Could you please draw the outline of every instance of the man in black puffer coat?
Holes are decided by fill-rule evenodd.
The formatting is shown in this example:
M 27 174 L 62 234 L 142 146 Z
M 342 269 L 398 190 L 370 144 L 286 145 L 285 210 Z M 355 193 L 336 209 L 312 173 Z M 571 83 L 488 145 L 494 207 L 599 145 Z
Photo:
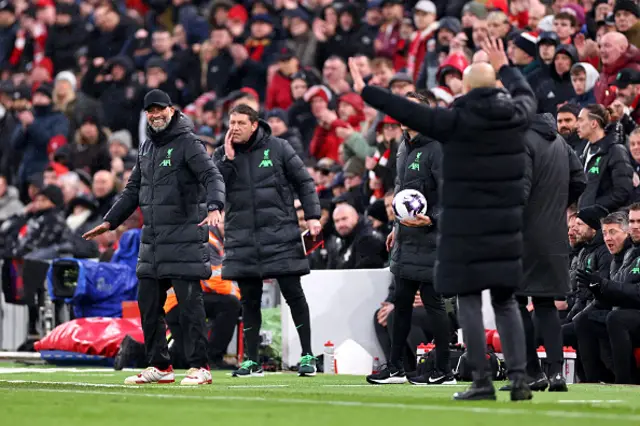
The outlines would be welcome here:
M 486 372 L 486 340 L 483 321 L 481 291 L 491 288 L 493 305 L 512 384 L 511 400 L 531 399 L 532 395 L 524 376 L 526 360 L 523 326 L 514 295 L 522 280 L 523 226 L 525 152 L 524 135 L 535 112 L 536 102 L 531 88 L 518 70 L 509 67 L 501 42 L 493 42 L 484 45 L 492 64 L 474 64 L 465 71 L 463 81 L 465 95 L 457 99 L 450 110 L 425 107 L 372 86 L 366 87 L 354 63 L 351 68 L 355 87 L 367 104 L 384 112 L 406 126 L 441 142 L 443 149 L 441 207 L 438 228 L 440 236 L 437 254 L 435 289 L 447 295 L 459 295 L 459 320 L 464 332 L 468 357 L 475 381 L 469 390 L 453 395 L 456 400 L 497 399 L 491 379 Z M 496 88 L 496 72 L 508 91 Z
M 436 368 L 424 377 L 410 377 L 409 382 L 416 384 L 455 384 L 456 382 L 449 364 L 449 322 L 443 298 L 435 291 L 433 280 L 436 257 L 437 223 L 440 213 L 438 188 L 441 181 L 442 148 L 439 142 L 407 128 L 398 151 L 396 165 L 397 173 L 395 193 L 408 189 L 416 190 L 425 196 L 427 203 L 427 213 L 412 220 L 396 221 L 394 229 L 387 239 L 387 245 L 391 252 L 391 270 L 395 279 L 395 316 L 391 331 L 392 345 L 387 367 L 378 373 L 367 376 L 367 382 L 377 384 L 405 382 L 404 369 L 402 363 L 403 353 L 411 326 L 414 297 L 419 290 L 436 346 Z M 409 93 L 407 98 L 416 102 L 429 103 L 416 93 Z
M 204 145 L 193 133 L 193 123 L 184 115 L 172 107 L 170 96 L 159 90 L 152 90 L 145 96 L 144 103 L 148 124 L 147 139 L 141 147 L 126 188 L 106 215 L 102 224 L 85 234 L 85 238 L 90 239 L 109 230 L 114 230 L 140 206 L 144 218 L 137 269 L 139 281 L 138 296 L 146 351 L 151 367 L 140 374 L 126 379 L 124 384 L 169 383 L 175 381 L 167 345 L 162 310 L 168 289 L 173 286 L 179 303 L 181 324 L 185 337 L 185 353 L 191 368 L 181 383 L 185 385 L 212 383 L 207 360 L 207 339 L 205 333 L 205 314 L 200 280 L 211 278 L 208 243 L 208 227 L 217 224 L 221 218 L 220 212 L 224 205 L 224 185 L 222 177 L 207 154 Z
M 546 113 L 535 117 L 525 139 L 526 149 L 525 189 L 526 203 L 524 214 L 524 249 L 523 260 L 524 278 L 522 287 L 517 293 L 527 341 L 527 372 L 532 379 L 529 384 L 533 390 L 543 390 L 549 385 L 549 391 L 567 391 L 566 383 L 561 373 L 563 358 L 561 325 L 554 298 L 565 297 L 570 291 L 569 275 L 567 270 L 569 248 L 566 241 L 568 232 L 566 210 L 568 206 L 576 202 L 586 186 L 586 180 L 579 157 L 558 133 L 553 115 Z M 549 366 L 549 382 L 541 370 L 537 352 L 536 335 L 531 315 L 527 309 L 528 297 L 532 297 L 539 333 L 543 338 L 547 355 L 546 361 Z M 507 385 L 500 390 L 508 390 Z
M 310 234 L 317 237 L 321 229 L 320 221 L 321 211 L 313 180 L 301 160 L 287 141 L 272 136 L 270 126 L 259 118 L 258 112 L 246 105 L 239 105 L 230 110 L 229 129 L 225 138 L 225 144 L 214 152 L 214 160 L 223 175 L 227 190 L 227 201 L 225 211 L 225 255 L 222 268 L 222 278 L 237 281 L 241 290 L 247 359 L 233 375 L 237 377 L 263 376 L 262 367 L 257 363 L 260 339 L 262 282 L 266 278 L 276 278 L 289 307 L 301 341 L 302 353 L 299 371 L 300 375 L 315 375 L 316 368 L 311 346 L 309 309 L 300 282 L 300 277 L 310 272 L 299 229 L 294 199 L 300 199 Z

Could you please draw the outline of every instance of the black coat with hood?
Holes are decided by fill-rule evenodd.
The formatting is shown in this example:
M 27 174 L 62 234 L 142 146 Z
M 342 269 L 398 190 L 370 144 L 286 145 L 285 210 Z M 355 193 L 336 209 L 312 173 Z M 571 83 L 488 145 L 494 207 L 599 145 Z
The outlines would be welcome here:
M 386 113 L 409 128 L 440 141 L 443 149 L 441 207 L 438 229 L 441 238 L 438 242 L 435 289 L 446 295 L 478 293 L 485 289 L 502 288 L 515 289 L 519 287 L 522 277 L 525 146 L 524 135 L 535 112 L 536 101 L 532 90 L 518 70 L 505 66 L 499 72 L 500 79 L 509 92 L 496 88 L 478 88 L 457 99 L 451 109 L 431 108 L 391 94 L 385 90 L 371 86 L 365 87 L 362 93 L 363 100 L 373 107 Z
M 525 136 L 526 159 L 525 180 L 525 190 L 526 202 L 524 214 L 524 246 L 523 265 L 524 275 L 523 284 L 518 293 L 523 296 L 554 297 L 565 296 L 570 290 L 569 275 L 567 267 L 569 260 L 569 248 L 567 244 L 567 227 L 566 210 L 568 206 L 576 202 L 586 186 L 586 179 L 580 162 L 574 151 L 557 132 L 554 117 L 550 114 L 542 114 L 535 117 L 529 130 Z
M 138 278 L 196 280 L 207 279 L 211 276 L 208 242 L 208 226 L 198 226 L 210 210 L 223 209 L 225 191 L 222 176 L 214 165 L 203 144 L 193 133 L 193 122 L 177 110 L 168 127 L 159 133 L 147 128 L 147 140 L 140 147 L 134 168 L 123 192 L 105 217 L 105 221 L 110 223 L 111 229 L 115 229 L 122 223 L 140 206 L 144 221 L 142 230 L 137 272 Z
M 536 87 L 535 93 L 538 101 L 538 113 L 550 113 L 556 116 L 558 105 L 568 101 L 576 95 L 571 82 L 570 71 L 568 71 L 562 75 L 557 74 L 556 67 L 552 64 L 549 69 L 549 76 L 541 81 Z M 561 45 L 557 47 L 554 57 L 554 61 L 559 54 L 563 54 L 571 58 L 571 65 L 575 64 L 578 60 L 578 53 L 574 46 L 568 45 Z
M 612 256 L 604 243 L 602 232 L 598 230 L 593 239 L 583 244 L 583 247 L 577 257 L 576 264 L 576 269 L 585 270 L 589 272 L 598 274 L 601 278 L 605 279 L 609 277 Z M 593 300 L 593 293 L 588 289 L 578 285 L 573 276 L 571 285 L 572 291 L 568 299 L 570 310 L 566 320 L 569 322 L 578 314 L 585 309 L 588 304 Z
M 289 143 L 282 139 L 272 136 L 270 127 L 264 120 L 259 120 L 257 129 L 246 144 L 235 144 L 235 158 L 231 161 L 225 158 L 224 145 L 214 151 L 214 161 L 222 173 L 227 191 L 225 214 L 225 256 L 222 269 L 222 278 L 231 280 L 271 278 L 288 275 L 303 275 L 309 273 L 309 263 L 304 252 L 294 202 L 295 197 L 300 200 L 307 220 L 320 218 L 321 211 L 313 180 Z
M 433 283 L 434 270 L 436 258 L 437 228 L 440 211 L 438 188 L 441 181 L 442 148 L 439 142 L 419 134 L 410 140 L 406 136 L 398 151 L 397 162 L 397 173 L 395 193 L 407 189 L 415 189 L 424 195 L 427 201 L 427 210 L 426 214 L 432 221 L 433 225 L 422 227 L 410 227 L 403 225 L 397 221 L 394 226 L 395 242 L 391 252 L 391 271 L 395 276 L 423 282 Z
M 587 179 L 587 186 L 578 203 L 579 209 L 595 205 L 599 205 L 609 212 L 614 212 L 627 205 L 633 195 L 633 169 L 625 146 L 616 142 L 618 137 L 613 133 L 609 133 L 594 144 L 590 144 L 584 152 L 582 159 Z

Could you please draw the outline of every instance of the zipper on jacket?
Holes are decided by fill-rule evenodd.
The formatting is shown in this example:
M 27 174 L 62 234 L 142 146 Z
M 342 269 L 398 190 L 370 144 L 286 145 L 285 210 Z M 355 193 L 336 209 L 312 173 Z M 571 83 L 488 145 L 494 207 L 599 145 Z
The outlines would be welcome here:
M 262 262 L 260 254 L 260 246 L 258 243 L 256 235 L 258 230 L 256 224 L 256 219 L 257 219 L 255 202 L 256 198 L 255 190 L 252 171 L 251 157 L 253 150 L 250 148 L 247 152 L 248 156 L 248 160 L 249 180 L 251 191 L 252 200 L 253 220 L 253 232 L 252 234 L 254 245 L 258 254 L 258 266 L 260 278 L 262 279 Z
M 153 231 L 152 260 L 152 270 L 154 271 L 156 278 L 159 278 L 156 268 L 156 258 L 155 254 L 156 248 L 156 232 L 154 216 L 155 216 L 155 210 L 153 206 L 154 201 L 155 185 L 155 174 L 156 154 L 157 150 L 154 145 L 150 145 L 150 146 L 153 151 L 152 157 L 151 174 L 151 227 Z M 154 143 L 151 140 L 150 142 L 152 144 Z

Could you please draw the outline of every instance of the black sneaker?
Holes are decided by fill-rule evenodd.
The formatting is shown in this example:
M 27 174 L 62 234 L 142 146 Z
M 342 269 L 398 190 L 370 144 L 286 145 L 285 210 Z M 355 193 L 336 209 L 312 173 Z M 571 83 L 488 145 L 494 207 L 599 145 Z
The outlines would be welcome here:
M 407 382 L 407 379 L 405 374 L 404 369 L 399 369 L 391 365 L 383 366 L 381 371 L 377 373 L 369 375 L 366 378 L 367 382 L 371 384 L 403 384 Z
M 511 388 L 511 401 L 520 401 L 531 400 L 533 397 L 532 392 L 525 378 L 521 378 L 513 381 Z
M 407 379 L 411 384 L 419 386 L 436 385 L 453 385 L 458 384 L 452 372 L 446 373 L 437 370 L 433 370 L 431 373 L 420 376 L 411 377 Z
M 545 374 L 541 373 L 542 374 L 534 378 L 527 377 L 527 383 L 531 391 L 539 392 L 543 392 L 549 386 L 549 382 Z M 511 382 L 499 388 L 499 391 L 511 391 L 512 387 Z
M 264 377 L 264 372 L 261 366 L 257 363 L 251 360 L 247 360 L 242 363 L 239 369 L 238 369 L 232 373 L 232 377 L 239 377 L 243 378 L 256 377 Z
M 558 373 L 549 380 L 549 392 L 568 392 L 568 389 L 566 381 L 563 376 L 559 373 Z
M 474 381 L 470 387 L 466 391 L 460 392 L 456 392 L 453 397 L 453 400 L 465 401 L 491 400 L 495 401 L 496 399 L 495 388 L 490 380 L 484 380 L 480 381 Z

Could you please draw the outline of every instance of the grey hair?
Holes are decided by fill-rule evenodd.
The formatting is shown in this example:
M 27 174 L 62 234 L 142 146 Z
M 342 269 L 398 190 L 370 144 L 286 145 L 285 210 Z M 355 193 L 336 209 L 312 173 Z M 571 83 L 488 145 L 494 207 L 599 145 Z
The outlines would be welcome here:
M 601 220 L 601 225 L 616 225 L 616 224 L 620 226 L 622 230 L 627 231 L 629 225 L 628 220 L 628 216 L 625 212 L 619 211 L 610 214 L 602 219 Z

